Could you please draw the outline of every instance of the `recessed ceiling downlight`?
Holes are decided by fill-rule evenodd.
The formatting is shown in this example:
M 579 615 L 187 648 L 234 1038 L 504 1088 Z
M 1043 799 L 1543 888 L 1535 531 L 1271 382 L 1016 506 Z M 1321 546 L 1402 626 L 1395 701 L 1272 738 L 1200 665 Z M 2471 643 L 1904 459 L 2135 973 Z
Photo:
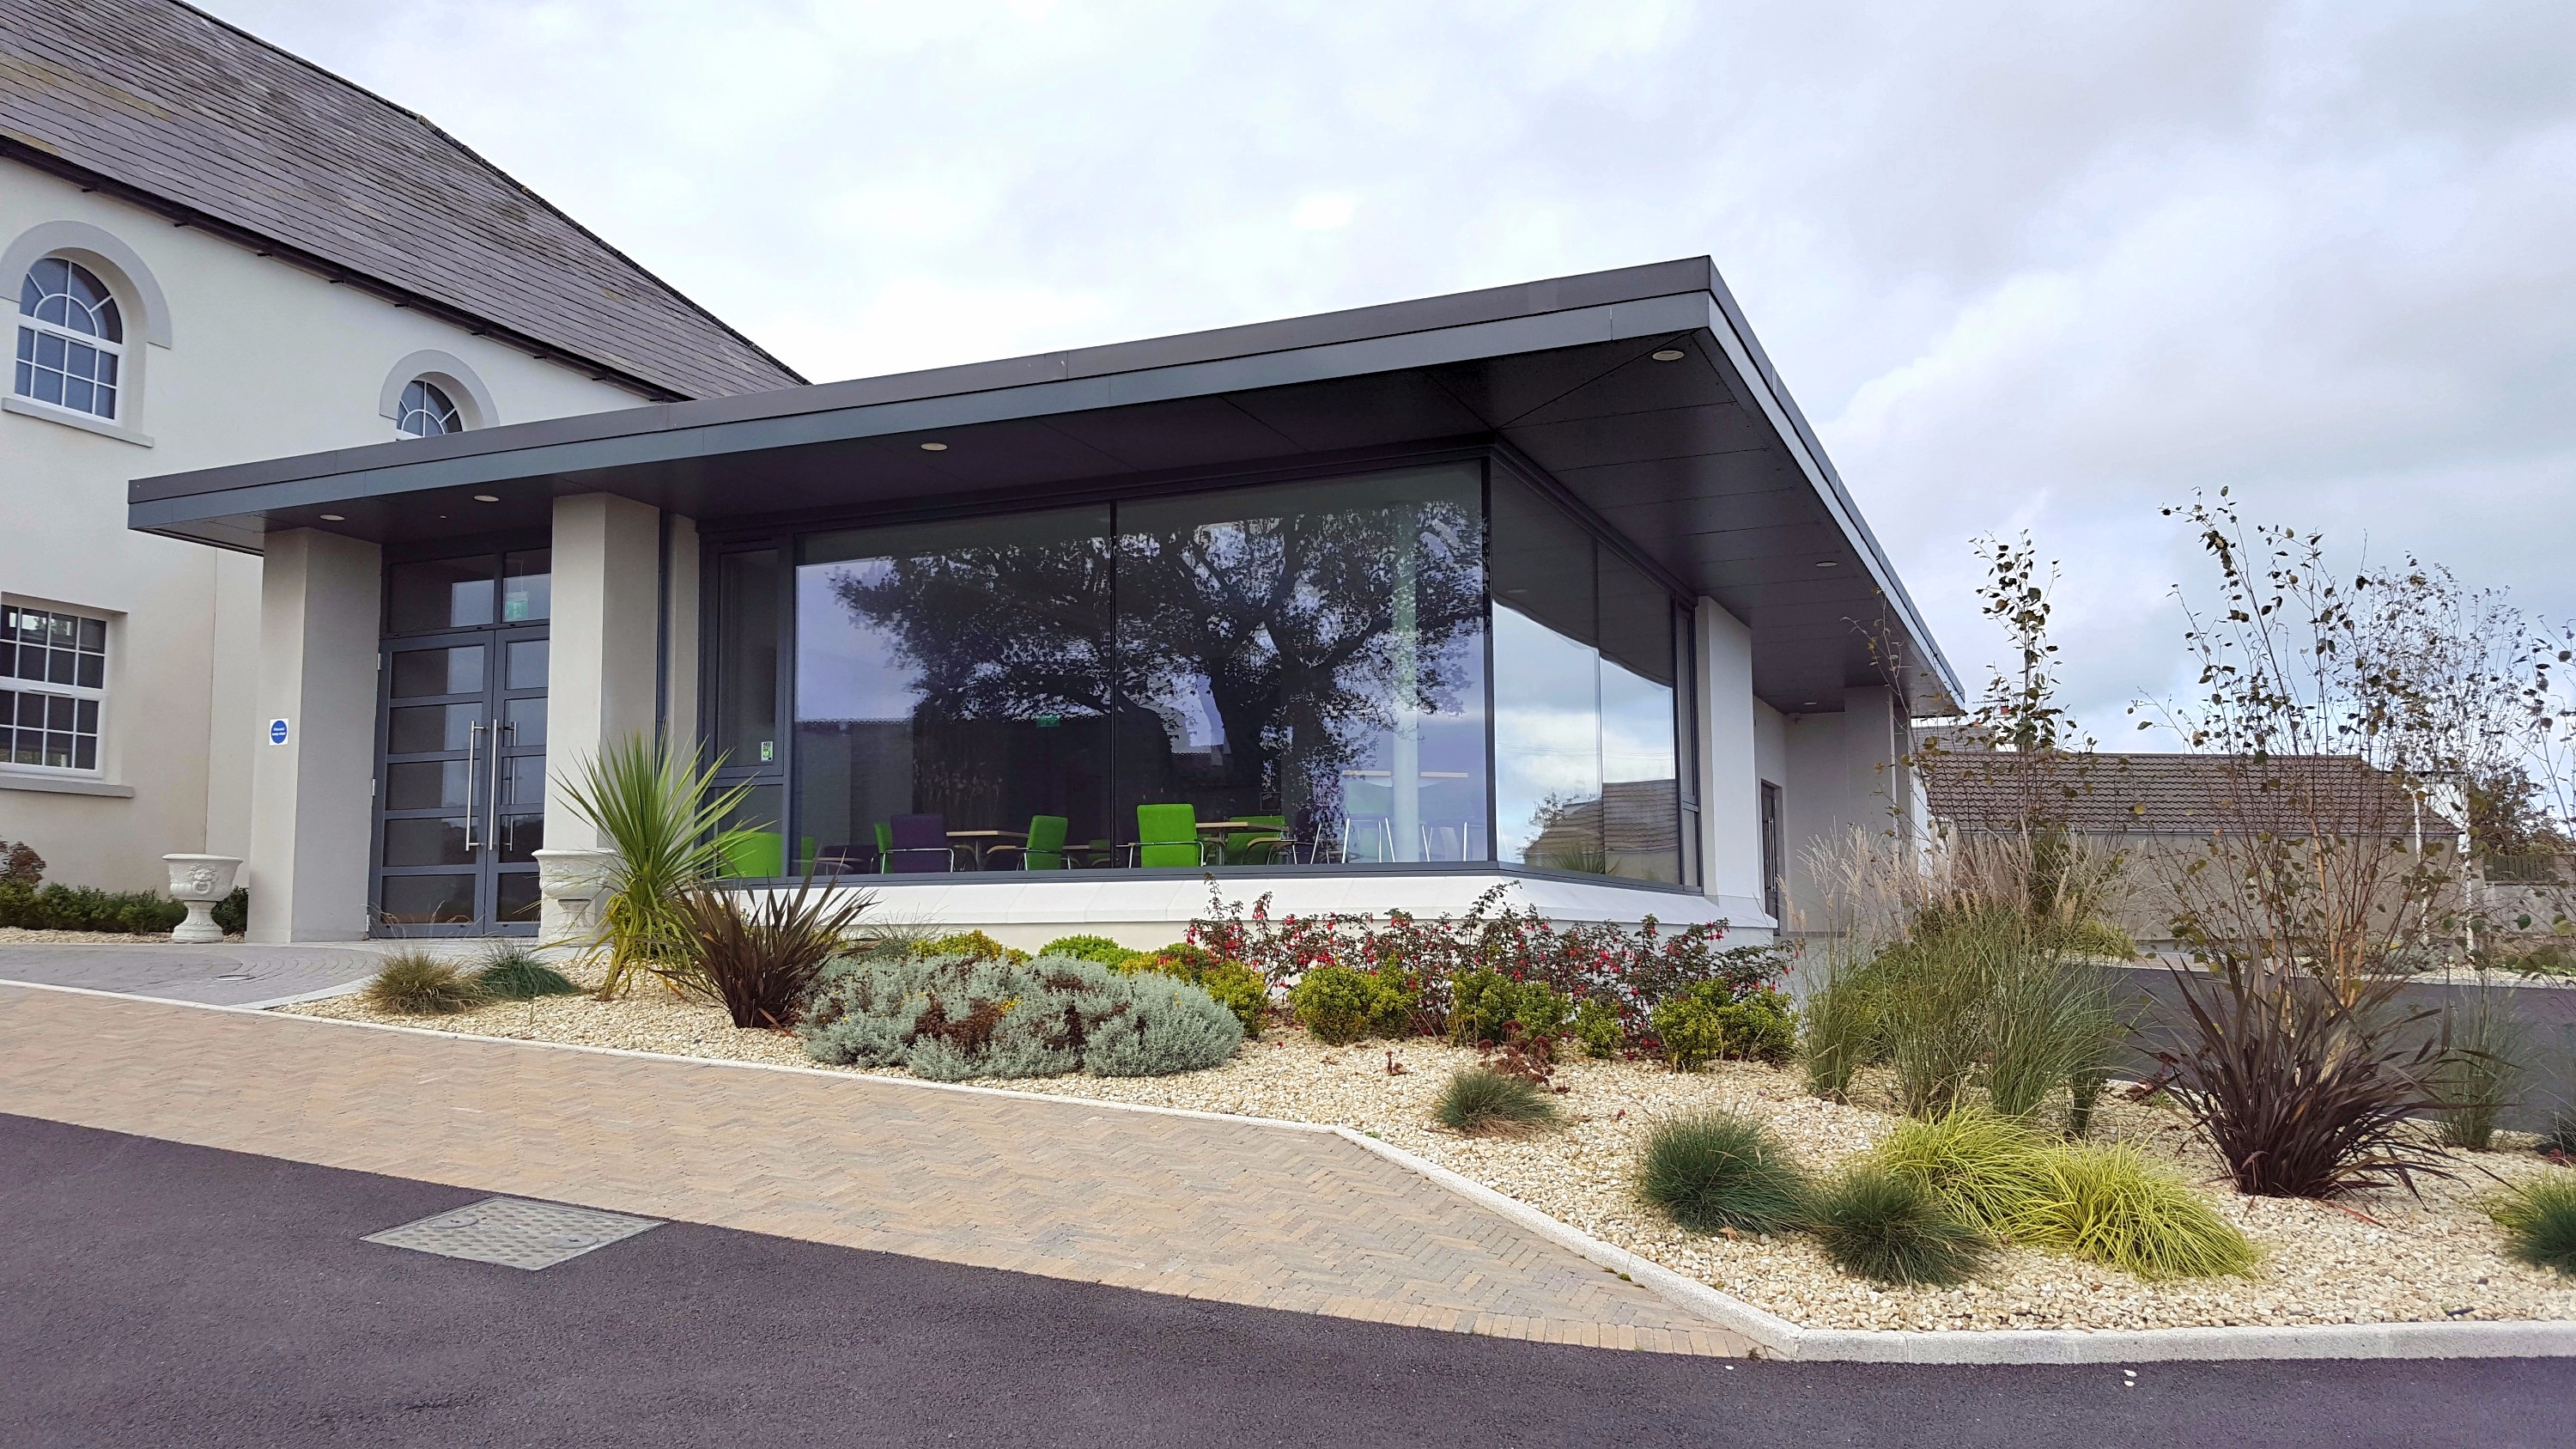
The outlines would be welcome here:
M 502 500 L 497 496 L 486 494 L 471 495 L 475 501 L 482 503 L 496 503 Z
M 333 522 L 346 521 L 345 515 L 333 513 L 326 513 L 319 515 L 321 520 Z
M 1652 360 L 1659 362 L 1671 362 L 1680 360 L 1686 355 L 1683 350 L 1674 348 L 1664 348 L 1650 354 Z
M 1817 561 L 1814 566 L 1819 569 L 1831 569 L 1839 566 L 1839 561 L 1828 559 Z
M 943 442 L 930 441 L 919 444 L 921 450 L 929 452 L 943 452 L 948 450 L 949 445 Z

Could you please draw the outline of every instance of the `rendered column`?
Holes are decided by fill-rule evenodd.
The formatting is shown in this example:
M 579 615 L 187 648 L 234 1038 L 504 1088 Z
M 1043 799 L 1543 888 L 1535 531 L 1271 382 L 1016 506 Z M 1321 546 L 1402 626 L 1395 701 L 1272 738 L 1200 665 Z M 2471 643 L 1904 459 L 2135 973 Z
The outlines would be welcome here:
M 249 869 L 250 939 L 264 943 L 363 939 L 368 930 L 381 565 L 380 549 L 370 543 L 310 530 L 293 530 L 268 537 L 261 571 L 258 729 L 283 720 L 285 741 L 254 743 Z
M 637 735 L 650 740 L 656 720 L 659 553 L 658 510 L 614 495 L 584 494 L 556 500 L 553 523 L 545 841 L 549 850 L 592 849 L 606 845 L 568 806 L 563 786 L 604 748 Z

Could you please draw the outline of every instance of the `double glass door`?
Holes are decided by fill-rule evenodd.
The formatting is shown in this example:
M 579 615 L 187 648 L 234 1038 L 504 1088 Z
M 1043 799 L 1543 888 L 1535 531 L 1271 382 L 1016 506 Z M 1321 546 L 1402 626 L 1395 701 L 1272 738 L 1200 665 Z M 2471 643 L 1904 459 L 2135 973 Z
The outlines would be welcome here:
M 395 566 L 388 578 L 394 623 L 445 624 L 434 632 L 385 639 L 381 663 L 375 903 L 378 934 L 402 936 L 535 933 L 540 903 L 535 852 L 542 844 L 546 762 L 548 643 L 543 607 L 543 574 L 523 570 L 515 577 L 497 558 Z M 515 611 L 488 607 L 493 584 L 535 585 L 535 609 L 521 586 Z M 406 581 L 415 607 L 444 602 L 447 611 L 404 619 Z M 404 579 L 404 571 L 435 569 L 433 577 Z M 542 567 L 543 553 L 511 555 Z

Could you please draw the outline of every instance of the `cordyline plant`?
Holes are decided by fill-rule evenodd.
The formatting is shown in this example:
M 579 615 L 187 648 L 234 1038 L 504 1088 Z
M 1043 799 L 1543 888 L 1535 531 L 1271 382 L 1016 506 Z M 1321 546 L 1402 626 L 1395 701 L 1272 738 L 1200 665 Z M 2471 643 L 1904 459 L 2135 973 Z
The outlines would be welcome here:
M 2465 591 L 2447 571 L 2409 559 L 2401 566 L 2335 573 L 2319 534 L 2244 523 L 2222 492 L 2179 509 L 2220 574 L 2218 608 L 2186 607 L 2186 646 L 2199 665 L 2196 698 L 2140 708 L 2142 729 L 2161 722 L 2211 762 L 2220 784 L 2198 802 L 2206 828 L 2194 850 L 2157 857 L 2175 934 L 2205 963 L 2251 970 L 2293 962 L 2354 1003 L 2365 981 L 2406 956 L 2456 948 L 2466 922 L 2459 841 L 2460 783 L 2532 725 L 2513 648 L 2495 648 L 2490 635 L 2519 623 L 2494 595 Z
M 1634 930 L 1608 922 L 1552 922 L 1531 906 L 1505 906 L 1506 885 L 1481 893 L 1463 915 L 1424 919 L 1398 910 L 1379 918 L 1338 914 L 1272 918 L 1267 893 L 1250 903 L 1228 900 L 1210 876 L 1210 907 L 1188 928 L 1189 943 L 1255 967 L 1274 985 L 1286 986 L 1317 967 L 1340 966 L 1396 976 L 1419 996 L 1414 1030 L 1431 1035 L 1447 1031 L 1453 981 L 1474 971 L 1493 970 L 1514 982 L 1540 982 L 1573 1001 L 1604 1000 L 1617 1008 L 1626 1038 L 1640 1051 L 1655 1049 L 1647 1018 L 1655 1004 L 1694 982 L 1719 981 L 1735 996 L 1780 982 L 1790 967 L 1792 952 L 1775 946 L 1721 948 L 1724 924 L 1699 924 L 1668 932 L 1650 917 Z
M 597 995 L 608 1000 L 622 993 L 639 970 L 665 977 L 688 970 L 696 946 L 682 911 L 682 901 L 721 876 L 730 833 L 723 827 L 750 789 L 746 784 L 717 792 L 711 782 L 720 761 L 701 761 L 640 733 L 610 744 L 560 782 L 568 807 L 616 851 L 596 882 L 602 904 L 599 930 L 584 946 L 605 952 L 608 966 Z

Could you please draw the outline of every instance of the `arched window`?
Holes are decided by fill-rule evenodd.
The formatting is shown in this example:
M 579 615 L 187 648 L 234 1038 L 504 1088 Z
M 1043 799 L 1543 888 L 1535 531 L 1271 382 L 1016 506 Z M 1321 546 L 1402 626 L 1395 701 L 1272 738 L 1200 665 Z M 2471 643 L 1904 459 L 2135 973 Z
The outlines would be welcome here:
M 425 437 L 462 431 L 464 424 L 458 409 L 444 390 L 426 378 L 413 379 L 403 390 L 396 419 L 398 432 L 404 436 Z
M 114 297 L 91 271 L 61 256 L 39 259 L 25 275 L 20 293 L 13 390 L 21 397 L 110 420 L 117 419 L 125 325 Z

